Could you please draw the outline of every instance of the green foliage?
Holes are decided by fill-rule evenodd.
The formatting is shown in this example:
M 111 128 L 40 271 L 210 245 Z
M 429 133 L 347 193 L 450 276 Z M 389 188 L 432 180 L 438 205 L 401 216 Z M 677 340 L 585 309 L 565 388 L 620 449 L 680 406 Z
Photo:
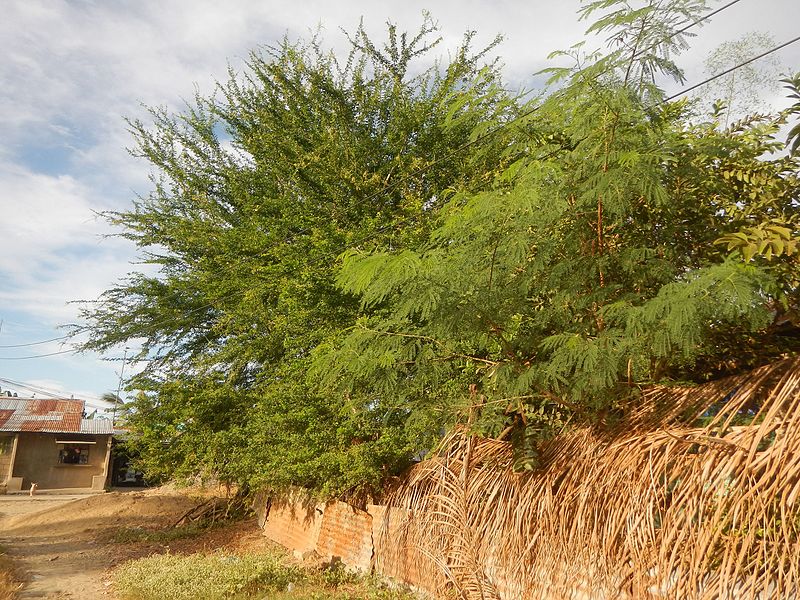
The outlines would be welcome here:
M 721 237 L 714 243 L 727 244 L 728 251 L 735 250 L 741 253 L 745 261 L 749 261 L 757 254 L 763 255 L 767 260 L 785 255 L 792 256 L 797 252 L 797 241 L 792 238 L 792 230 L 782 225 L 780 221 L 775 220 L 771 223 L 746 228 L 742 231 L 738 231 Z
M 671 58 L 690 47 L 686 38 L 694 37 L 695 33 L 682 30 L 687 23 L 697 20 L 706 9 L 706 2 L 702 0 L 673 0 L 661 1 L 649 0 L 638 8 L 632 8 L 628 0 L 593 0 L 585 2 L 580 12 L 581 18 L 586 19 L 598 11 L 606 11 L 588 28 L 587 33 L 607 33 L 609 47 L 613 50 L 599 62 L 605 68 L 612 64 L 623 73 L 622 85 L 634 87 L 641 92 L 654 85 L 658 74 L 665 74 L 682 83 L 684 79 L 682 71 Z
M 374 578 L 357 575 L 335 566 L 319 571 L 311 571 L 288 563 L 278 553 L 256 554 L 214 554 L 173 555 L 165 554 L 151 556 L 126 563 L 116 570 L 114 576 L 115 588 L 123 600 L 158 600 L 167 598 L 171 600 L 218 600 L 234 598 L 268 598 L 272 600 L 410 600 L 415 596 L 400 589 L 392 588 Z
M 93 335 L 85 348 L 99 350 L 139 339 L 148 367 L 127 384 L 139 394 L 125 408 L 132 449 L 151 478 L 210 476 L 255 487 L 307 486 L 326 496 L 372 492 L 430 448 L 456 422 L 515 442 L 518 468 L 535 468 L 539 442 L 576 423 L 609 424 L 636 405 L 642 385 L 705 380 L 749 368 L 799 349 L 797 244 L 800 158 L 793 129 L 788 148 L 777 137 L 798 106 L 775 115 L 753 115 L 725 126 L 723 105 L 708 119 L 697 119 L 697 107 L 686 101 L 665 103 L 656 76 L 683 77 L 674 56 L 687 46 L 683 25 L 701 15 L 702 0 L 653 1 L 635 9 L 623 0 L 585 2 L 582 17 L 598 16 L 590 31 L 608 35 L 609 52 L 585 54 L 580 45 L 558 56 L 575 59 L 574 67 L 550 69 L 558 86 L 525 104 L 503 92 L 495 65 L 470 48 L 470 34 L 449 63 L 421 71 L 413 65 L 439 42 L 429 17 L 417 35 L 402 34 L 390 25 L 385 45 L 374 44 L 360 28 L 350 38 L 352 53 L 340 62 L 316 37 L 306 44 L 288 42 L 252 56 L 247 72 L 220 85 L 215 98 L 200 98 L 182 115 L 153 110 L 151 124 L 131 123 L 139 151 L 155 168 L 153 192 L 128 211 L 108 215 L 158 272 L 133 274 L 85 311 Z
M 795 252 L 800 162 L 784 153 L 776 137 L 788 114 L 752 117 L 723 129 L 717 121 L 693 123 L 690 105 L 654 103 L 657 91 L 619 74 L 620 50 L 587 66 L 581 62 L 565 76 L 569 84 L 545 98 L 513 146 L 525 148 L 484 192 L 459 191 L 442 207 L 437 228 L 415 249 L 354 250 L 343 254 L 339 286 L 360 298 L 364 315 L 338 343 L 317 349 L 317 372 L 331 388 L 360 393 L 413 414 L 428 403 L 436 403 L 442 423 L 465 422 L 486 435 L 511 435 L 521 445 L 559 432 L 566 422 L 609 423 L 636 403 L 641 385 L 674 381 L 700 381 L 757 365 L 797 350 L 797 334 L 773 326 L 798 306 Z M 615 30 L 635 62 L 638 47 L 628 39 L 639 27 L 658 37 L 664 30 L 649 31 L 645 19 L 655 8 L 630 10 L 626 3 L 596 2 L 586 10 L 622 7 L 599 20 L 592 30 Z M 445 381 L 458 381 L 449 398 L 432 398 L 446 392 Z M 745 257 L 725 256 L 723 246 Z
M 146 268 L 118 284 L 84 312 L 93 336 L 84 347 L 102 351 L 130 340 L 139 341 L 146 368 L 127 383 L 137 394 L 125 410 L 125 423 L 134 433 L 129 445 L 149 479 L 213 477 L 246 485 L 306 485 L 333 494 L 370 486 L 407 465 L 413 452 L 398 415 L 388 417 L 350 399 L 322 394 L 306 381 L 312 349 L 353 323 L 359 303 L 335 287 L 336 256 L 347 246 L 362 244 L 416 244 L 430 228 L 432 210 L 447 188 L 475 188 L 504 160 L 499 150 L 478 157 L 456 153 L 480 123 L 504 119 L 518 109 L 499 87 L 495 68 L 483 57 L 494 46 L 473 52 L 469 33 L 448 63 L 419 68 L 439 39 L 428 16 L 417 35 L 407 36 L 390 25 L 386 44 L 373 43 L 361 27 L 350 37 L 351 52 L 343 61 L 325 49 L 319 36 L 306 43 L 287 41 L 252 55 L 246 71 L 219 85 L 213 98 L 199 98 L 181 115 L 153 109 L 151 123 L 131 122 L 137 153 L 154 167 L 153 190 L 130 210 L 106 215 L 141 249 Z M 502 138 L 487 148 L 501 147 Z
M 800 71 L 793 76 L 780 80 L 787 85 L 783 86 L 790 91 L 789 98 L 793 100 L 793 104 L 787 112 L 791 115 L 800 115 Z M 792 155 L 797 155 L 800 150 L 800 120 L 792 128 L 789 133 L 786 144 Z

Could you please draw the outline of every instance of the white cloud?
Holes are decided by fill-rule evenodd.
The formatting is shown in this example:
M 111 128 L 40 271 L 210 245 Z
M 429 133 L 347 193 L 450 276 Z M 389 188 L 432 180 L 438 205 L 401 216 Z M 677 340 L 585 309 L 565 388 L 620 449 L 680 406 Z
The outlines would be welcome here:
M 131 269 L 129 263 L 135 254 L 132 244 L 118 238 L 104 237 L 113 231 L 107 222 L 97 214 L 103 203 L 82 183 L 69 175 L 52 176 L 34 172 L 17 165 L 2 165 L 0 169 L 0 204 L 3 214 L 0 231 L 6 250 L 0 254 L 0 272 L 5 283 L 0 289 L 0 308 L 25 313 L 53 325 L 76 321 L 77 307 L 67 302 L 78 299 L 92 299 Z
M 33 172 L 25 167 L 7 165 L 0 168 L 0 198 L 3 208 L 3 220 L 0 224 L 0 234 L 9 247 L 23 249 L 28 245 L 33 256 L 51 252 L 55 248 L 86 239 L 78 234 L 95 221 L 87 195 L 88 191 L 71 175 L 51 176 Z M 4 254 L 0 259 L 0 268 L 13 271 L 18 258 Z
M 326 43 L 343 52 L 348 44 L 338 29 L 354 30 L 363 14 L 366 29 L 380 40 L 388 18 L 402 29 L 416 30 L 426 8 L 442 27 L 442 55 L 459 44 L 465 30 L 478 29 L 477 46 L 488 43 L 498 32 L 506 37 L 498 50 L 512 88 L 532 81 L 531 75 L 545 65 L 549 51 L 566 48 L 582 38 L 586 23 L 577 23 L 578 0 L 436 0 L 406 0 L 402 5 L 386 2 L 310 0 L 140 0 L 132 3 L 101 0 L 5 0 L 0 25 L 0 87 L 0 234 L 7 249 L 0 254 L 0 319 L 12 310 L 17 319 L 47 327 L 74 320 L 77 307 L 65 303 L 76 298 L 93 298 L 131 269 L 128 262 L 134 253 L 130 245 L 118 239 L 99 239 L 109 228 L 93 211 L 128 206 L 135 193 L 148 192 L 147 165 L 130 157 L 124 148 L 132 143 L 123 117 L 147 118 L 141 104 L 179 109 L 196 91 L 211 93 L 215 80 L 226 80 L 228 63 L 240 71 L 251 49 L 276 43 L 286 31 L 294 39 L 323 24 Z M 689 85 L 703 78 L 702 61 L 719 43 L 750 30 L 770 31 L 778 44 L 795 35 L 800 9 L 796 0 L 768 0 L 734 5 L 698 31 L 691 50 L 678 61 L 685 67 Z M 63 355 L 43 364 L 69 378 L 68 371 L 99 374 L 93 385 L 100 393 L 113 385 L 113 369 L 91 357 Z M 796 71 L 800 63 L 800 43 L 780 53 L 784 63 Z M 68 383 L 64 386 L 85 389 L 90 384 Z M 39 337 L 55 337 L 58 329 Z

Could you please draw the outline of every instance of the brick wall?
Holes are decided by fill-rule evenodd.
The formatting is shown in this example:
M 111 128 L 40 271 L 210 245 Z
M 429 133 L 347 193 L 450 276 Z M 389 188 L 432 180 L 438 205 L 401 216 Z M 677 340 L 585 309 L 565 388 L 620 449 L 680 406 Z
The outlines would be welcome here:
M 313 502 L 310 498 L 301 491 L 295 491 L 285 498 L 281 499 L 262 497 L 264 505 L 263 513 L 264 517 L 259 519 L 266 537 L 290 549 L 303 553 L 316 550 L 326 505 Z
M 325 506 L 316 549 L 317 554 L 327 558 L 338 558 L 349 567 L 367 572 L 372 568 L 373 548 L 373 520 L 370 514 L 343 502 L 331 502 Z
M 365 512 L 344 502 L 314 503 L 303 490 L 296 490 L 280 500 L 261 494 L 255 497 L 254 508 L 265 536 L 289 549 L 301 554 L 313 551 L 325 560 L 339 560 L 350 569 L 365 572 L 371 571 L 409 585 L 421 591 L 437 597 L 437 587 L 445 589 L 447 584 L 441 568 L 407 541 L 406 528 L 413 523 L 413 514 L 403 509 L 370 504 Z M 486 564 L 486 573 L 503 600 L 516 600 L 521 597 L 521 584 L 513 573 L 509 573 L 500 565 Z M 592 597 L 583 593 L 577 584 L 573 600 L 587 600 Z
M 350 569 L 365 572 L 373 571 L 428 592 L 434 591 L 420 587 L 419 567 L 431 563 L 403 542 L 403 528 L 407 514 L 404 510 L 369 504 L 366 512 L 348 504 L 336 501 L 323 504 L 313 502 L 303 490 L 294 490 L 286 497 L 279 499 L 263 494 L 256 495 L 253 507 L 266 537 L 301 555 L 311 551 L 327 560 L 339 560 Z

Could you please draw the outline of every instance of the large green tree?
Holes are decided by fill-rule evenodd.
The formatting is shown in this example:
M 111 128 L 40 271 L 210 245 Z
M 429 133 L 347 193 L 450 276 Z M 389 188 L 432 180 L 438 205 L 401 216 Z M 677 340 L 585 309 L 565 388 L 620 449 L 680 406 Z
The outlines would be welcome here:
M 120 233 L 141 248 L 147 271 L 133 274 L 85 310 L 92 337 L 85 347 L 102 351 L 130 340 L 140 340 L 145 370 L 128 382 L 128 389 L 140 392 L 128 408 L 128 424 L 136 433 L 132 440 L 150 474 L 165 477 L 203 473 L 241 482 L 277 485 L 293 483 L 337 492 L 376 483 L 408 462 L 412 446 L 400 421 L 351 404 L 347 397 L 321 395 L 305 381 L 313 348 L 353 324 L 359 303 L 335 286 L 336 257 L 351 245 L 404 247 L 424 239 L 442 194 L 451 187 L 479 189 L 503 160 L 499 150 L 476 158 L 458 151 L 481 123 L 514 117 L 515 106 L 501 88 L 488 48 L 474 52 L 470 33 L 448 62 L 427 66 L 439 41 L 429 17 L 413 37 L 389 25 L 385 44 L 375 44 L 360 27 L 350 38 L 351 53 L 337 58 L 317 36 L 307 43 L 289 41 L 253 54 L 244 73 L 231 75 L 210 98 L 200 97 L 182 114 L 153 109 L 150 122 L 131 122 L 137 152 L 153 166 L 153 191 L 128 210 L 108 214 Z
M 352 54 L 339 61 L 315 39 L 307 44 L 289 43 L 253 56 L 248 69 L 180 115 L 154 111 L 152 123 L 132 123 L 140 153 L 155 167 L 153 192 L 129 210 L 108 215 L 159 270 L 155 275 L 135 274 L 86 310 L 92 336 L 86 348 L 104 350 L 131 339 L 144 340 L 141 356 L 150 365 L 128 385 L 139 393 L 127 412 L 142 463 L 152 474 L 167 477 L 207 474 L 255 486 L 303 485 L 330 494 L 376 489 L 456 423 L 519 442 L 521 466 L 535 467 L 536 442 L 575 422 L 605 426 L 636 405 L 640 386 L 673 381 L 703 381 L 797 351 L 797 244 L 800 159 L 775 136 L 799 108 L 725 125 L 718 114 L 701 123 L 690 101 L 664 102 L 658 78 L 684 76 L 672 58 L 687 45 L 684 25 L 703 14 L 702 0 L 653 1 L 634 9 L 624 0 L 585 2 L 582 16 L 598 18 L 589 30 L 609 35 L 609 53 L 586 53 L 580 46 L 556 55 L 576 64 L 552 70 L 552 87 L 525 104 L 504 93 L 495 65 L 470 49 L 470 34 L 448 64 L 419 68 L 437 41 L 430 21 L 412 38 L 389 27 L 387 42 L 379 48 L 359 29 L 351 38 Z
M 785 153 L 777 134 L 791 111 L 771 116 L 755 116 L 726 127 L 716 119 L 697 124 L 688 101 L 664 102 L 652 76 L 660 71 L 681 80 L 680 70 L 659 49 L 649 22 L 674 46 L 679 38 L 657 15 L 664 2 L 636 12 L 624 2 L 591 2 L 586 11 L 617 7 L 593 29 L 608 29 L 623 48 L 603 57 L 572 51 L 577 66 L 553 71 L 564 84 L 526 112 L 532 113 L 511 147 L 519 152 L 485 191 L 460 190 L 441 208 L 438 226 L 415 248 L 348 251 L 338 284 L 361 299 L 363 313 L 356 328 L 316 351 L 319 376 L 333 388 L 358 393 L 393 410 L 413 415 L 437 413 L 440 423 L 467 423 L 483 434 L 518 439 L 525 465 L 535 465 L 535 440 L 552 435 L 570 423 L 609 425 L 636 405 L 641 387 L 653 383 L 700 381 L 759 365 L 797 350 L 798 266 L 796 260 L 800 160 Z

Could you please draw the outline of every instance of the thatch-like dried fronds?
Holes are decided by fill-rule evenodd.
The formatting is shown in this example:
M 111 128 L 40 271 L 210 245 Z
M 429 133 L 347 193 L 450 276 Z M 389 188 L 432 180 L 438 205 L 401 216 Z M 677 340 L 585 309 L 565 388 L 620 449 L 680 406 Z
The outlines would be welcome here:
M 2 548 L 0 548 L 0 600 L 15 600 L 18 596 L 18 594 L 23 586 L 11 560 L 4 553 Z
M 434 457 L 413 468 L 404 486 L 392 497 L 391 506 L 402 522 L 384 528 L 385 534 L 377 539 L 376 555 L 403 552 L 408 578 L 436 592 L 449 587 L 465 599 L 558 598 L 780 599 L 797 597 L 800 584 L 800 361 L 788 360 L 741 376 L 693 388 L 655 388 L 646 392 L 643 407 L 613 432 L 600 432 L 586 428 L 565 433 L 546 445 L 541 469 L 524 475 L 514 472 L 511 445 L 454 432 Z

